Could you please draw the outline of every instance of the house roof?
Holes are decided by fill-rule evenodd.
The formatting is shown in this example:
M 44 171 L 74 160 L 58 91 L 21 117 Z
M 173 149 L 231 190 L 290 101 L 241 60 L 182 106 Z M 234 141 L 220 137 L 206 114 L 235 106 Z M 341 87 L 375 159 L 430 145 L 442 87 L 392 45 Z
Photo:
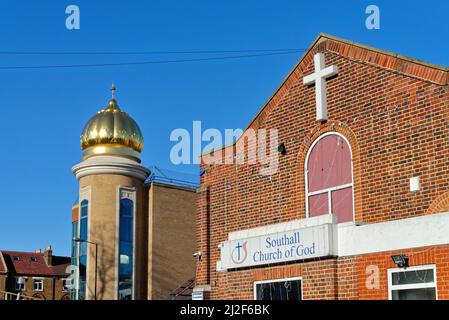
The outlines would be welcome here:
M 58 276 L 67 276 L 66 269 L 70 264 L 70 258 L 68 257 L 52 256 L 53 266 L 48 266 L 44 258 L 44 253 L 25 252 L 9 251 L 0 251 L 2 257 L 8 272 L 12 274 L 21 275 Z
M 7 273 L 8 269 L 7 270 L 6 264 L 3 257 L 1 250 L 0 252 L 0 273 Z
M 314 54 L 319 50 L 338 54 L 352 60 L 361 62 L 397 73 L 437 84 L 443 86 L 448 85 L 449 72 L 449 68 L 426 62 L 394 53 L 369 46 L 364 45 L 341 38 L 330 35 L 324 33 L 320 33 L 313 43 L 309 47 L 276 89 L 259 110 L 243 131 L 257 125 L 258 121 L 279 101 L 298 75 L 303 73 L 302 65 L 312 63 Z M 223 150 L 236 144 L 243 134 L 235 141 L 220 148 L 215 149 L 215 151 Z M 211 153 L 212 149 L 203 153 L 203 155 Z

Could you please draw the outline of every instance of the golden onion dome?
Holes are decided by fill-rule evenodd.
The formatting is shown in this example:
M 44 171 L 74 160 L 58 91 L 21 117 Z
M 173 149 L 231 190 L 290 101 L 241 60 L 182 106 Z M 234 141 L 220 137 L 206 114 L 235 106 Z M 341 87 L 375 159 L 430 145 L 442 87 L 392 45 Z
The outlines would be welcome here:
M 81 148 L 83 152 L 83 160 L 96 155 L 118 155 L 132 158 L 140 162 L 140 153 L 142 152 L 144 140 L 140 129 L 136 122 L 125 112 L 121 111 L 114 97 L 115 86 L 113 84 L 112 89 L 112 98 L 108 103 L 107 108 L 100 110 L 96 115 L 91 118 L 85 126 L 81 135 Z

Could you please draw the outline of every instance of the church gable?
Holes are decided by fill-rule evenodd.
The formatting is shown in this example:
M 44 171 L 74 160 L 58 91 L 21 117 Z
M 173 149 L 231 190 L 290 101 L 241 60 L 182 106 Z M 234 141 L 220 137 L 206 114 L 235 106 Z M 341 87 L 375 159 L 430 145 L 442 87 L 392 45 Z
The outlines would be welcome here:
M 277 129 L 279 143 L 285 145 L 286 153 L 279 156 L 278 174 L 265 178 L 257 175 L 259 165 L 241 166 L 215 165 L 202 179 L 202 183 L 210 184 L 214 193 L 231 192 L 225 199 L 240 199 L 233 205 L 217 202 L 217 209 L 226 208 L 226 219 L 231 220 L 251 214 L 260 217 L 260 224 L 270 221 L 285 221 L 292 218 L 302 219 L 308 216 L 306 199 L 314 200 L 307 192 L 305 175 L 307 154 L 315 142 L 325 134 L 338 133 L 351 148 L 354 221 L 359 222 L 378 222 L 426 214 L 433 201 L 446 192 L 449 184 L 449 166 L 443 164 L 445 155 L 449 154 L 449 126 L 448 99 L 446 83 L 447 69 L 322 35 L 315 42 L 256 116 L 247 128 L 256 129 Z M 323 118 L 323 111 L 317 108 L 317 91 L 327 102 L 327 117 Z M 417 192 L 410 190 L 410 178 L 419 178 L 421 189 Z M 319 91 L 316 84 L 317 79 L 322 79 L 327 87 L 325 94 Z M 312 76 L 323 71 L 322 77 Z M 232 180 L 235 186 L 226 186 Z M 275 208 L 266 212 L 265 207 Z
M 422 268 L 432 266 L 436 273 L 445 272 L 449 239 L 446 222 L 449 214 L 449 102 L 447 82 L 447 69 L 321 34 L 251 122 L 242 138 L 226 150 L 236 149 L 250 129 L 264 129 L 277 131 L 275 156 L 278 160 L 277 171 L 267 176 L 260 174 L 261 163 L 227 163 L 205 164 L 197 200 L 197 232 L 208 253 L 197 263 L 197 284 L 210 286 L 212 298 L 250 298 L 259 294 L 256 284 L 282 279 L 301 279 L 305 299 L 388 298 L 388 271 L 406 266 Z M 296 232 L 303 234 L 297 261 L 287 248 L 283 257 L 275 251 L 271 243 L 294 238 Z M 368 288 L 366 279 L 370 279 L 369 268 L 375 266 L 382 276 L 380 288 Z M 334 240 L 328 240 L 318 230 L 332 224 Z M 315 243 L 336 251 L 315 255 Z M 445 282 L 439 279 L 438 298 L 447 293 Z M 401 257 L 406 264 L 397 263 L 394 257 Z M 309 241 L 308 231 L 315 233 Z

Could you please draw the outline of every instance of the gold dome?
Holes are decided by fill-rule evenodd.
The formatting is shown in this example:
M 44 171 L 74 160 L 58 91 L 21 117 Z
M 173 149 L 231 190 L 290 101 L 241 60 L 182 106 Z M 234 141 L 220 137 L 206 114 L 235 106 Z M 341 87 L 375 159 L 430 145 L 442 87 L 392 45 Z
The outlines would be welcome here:
M 144 140 L 140 129 L 136 122 L 125 112 L 121 111 L 114 97 L 108 102 L 108 107 L 100 111 L 88 121 L 81 135 L 81 148 L 83 152 L 83 160 L 96 155 L 119 155 L 132 158 L 140 162 L 140 154 L 143 149 L 143 144 Z M 111 91 L 115 91 L 114 85 Z

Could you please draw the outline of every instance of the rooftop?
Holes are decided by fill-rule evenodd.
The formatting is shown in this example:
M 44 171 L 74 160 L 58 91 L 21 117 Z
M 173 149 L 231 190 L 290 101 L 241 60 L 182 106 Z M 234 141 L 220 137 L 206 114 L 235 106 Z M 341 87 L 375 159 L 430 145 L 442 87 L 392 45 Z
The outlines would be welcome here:
M 195 189 L 199 187 L 199 173 L 198 175 L 170 170 L 169 169 L 161 168 L 157 166 L 152 166 L 154 167 L 150 167 L 150 175 L 145 182 L 146 184 L 154 182 L 157 183 L 174 186 L 187 188 L 191 189 Z
M 52 256 L 52 265 L 47 265 L 44 257 L 44 253 L 32 252 L 6 251 L 0 251 L 0 272 L 6 272 L 17 275 L 54 276 L 63 276 L 67 275 L 66 270 L 68 266 L 70 266 L 70 257 Z

